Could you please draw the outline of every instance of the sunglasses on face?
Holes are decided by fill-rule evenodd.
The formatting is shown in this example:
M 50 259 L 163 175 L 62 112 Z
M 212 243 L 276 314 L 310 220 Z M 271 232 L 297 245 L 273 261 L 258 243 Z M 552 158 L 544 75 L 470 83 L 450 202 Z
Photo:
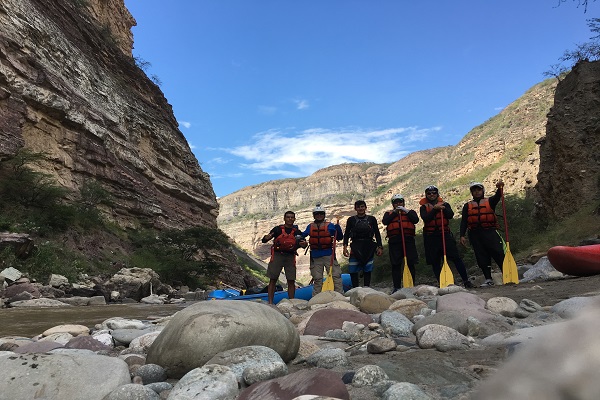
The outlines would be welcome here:
M 325 213 L 323 212 L 317 212 L 313 213 L 313 215 L 325 215 Z
M 438 192 L 436 191 L 428 191 L 427 190 L 426 195 L 434 194 L 438 194 Z

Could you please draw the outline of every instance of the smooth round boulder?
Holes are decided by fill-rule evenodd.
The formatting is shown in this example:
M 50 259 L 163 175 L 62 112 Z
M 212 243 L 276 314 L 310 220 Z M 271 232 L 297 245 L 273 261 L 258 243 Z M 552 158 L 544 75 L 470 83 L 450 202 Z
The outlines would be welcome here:
M 201 367 L 217 353 L 236 348 L 255 345 L 268 347 L 276 351 L 286 363 L 294 359 L 299 349 L 300 339 L 294 325 L 277 310 L 267 305 L 245 301 L 217 301 L 200 302 L 179 311 L 153 342 L 148 351 L 146 362 L 163 366 L 170 378 L 179 378 L 193 369 Z

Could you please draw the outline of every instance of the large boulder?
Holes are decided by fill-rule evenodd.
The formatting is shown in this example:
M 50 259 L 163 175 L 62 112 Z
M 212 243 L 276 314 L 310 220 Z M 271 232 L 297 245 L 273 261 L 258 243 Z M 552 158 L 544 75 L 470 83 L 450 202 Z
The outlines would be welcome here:
M 149 296 L 153 292 L 157 292 L 162 285 L 156 272 L 149 268 L 123 268 L 111 277 L 109 281 L 105 283 L 104 288 L 107 292 L 115 291 L 119 292 L 121 298 L 131 298 L 139 301 L 143 298 Z
M 195 368 L 201 367 L 217 353 L 236 348 L 255 345 L 268 347 L 276 351 L 286 363 L 293 360 L 298 352 L 300 341 L 299 335 L 293 324 L 275 309 L 263 304 L 244 301 L 207 301 L 192 305 L 176 313 L 148 350 L 147 362 L 163 366 L 167 371 L 169 377 L 178 378 Z

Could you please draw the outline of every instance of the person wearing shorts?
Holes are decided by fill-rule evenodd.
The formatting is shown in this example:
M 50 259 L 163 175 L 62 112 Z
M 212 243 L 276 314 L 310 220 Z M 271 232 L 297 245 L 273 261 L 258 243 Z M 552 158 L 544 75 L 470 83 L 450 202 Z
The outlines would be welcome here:
M 279 276 L 283 270 L 285 274 L 287 282 L 288 299 L 293 299 L 295 295 L 296 267 L 296 252 L 299 247 L 306 247 L 307 243 L 301 236 L 301 232 L 296 224 L 294 226 L 295 218 L 295 213 L 291 211 L 286 211 L 284 215 L 284 224 L 276 226 L 266 235 L 262 239 L 262 243 L 266 243 L 272 239 L 274 239 L 271 249 L 271 258 L 268 265 L 267 272 L 267 277 L 269 278 L 268 293 L 268 303 L 273 304 L 275 289 Z

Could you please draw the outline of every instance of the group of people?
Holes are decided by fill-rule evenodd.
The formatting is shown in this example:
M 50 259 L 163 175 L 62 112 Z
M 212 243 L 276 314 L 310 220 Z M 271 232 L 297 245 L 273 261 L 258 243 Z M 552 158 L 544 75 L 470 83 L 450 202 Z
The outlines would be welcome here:
M 268 293 L 269 303 L 273 302 L 274 292 L 280 273 L 284 270 L 288 286 L 288 295 L 290 299 L 294 298 L 296 274 L 295 262 L 298 248 L 310 248 L 310 271 L 313 284 L 313 295 L 321 292 L 324 274 L 331 269 L 335 291 L 342 293 L 341 269 L 336 257 L 335 249 L 337 242 L 342 241 L 344 257 L 349 257 L 348 266 L 353 288 L 360 286 L 359 275 L 363 274 L 363 286 L 370 286 L 375 255 L 380 256 L 384 252 L 377 219 L 371 215 L 367 215 L 366 201 L 360 200 L 354 203 L 355 215 L 348 218 L 344 232 L 339 224 L 339 220 L 335 223 L 326 221 L 326 210 L 318 203 L 313 210 L 313 221 L 302 232 L 295 223 L 295 212 L 285 211 L 283 225 L 276 226 L 261 239 L 264 244 L 274 238 L 267 273 L 269 280 Z M 437 186 L 428 186 L 425 190 L 425 196 L 419 202 L 419 212 L 406 208 L 404 196 L 397 194 L 391 197 L 392 209 L 385 212 L 382 221 L 386 229 L 394 292 L 402 287 L 403 268 L 407 266 L 414 281 L 415 267 L 419 258 L 415 241 L 416 225 L 421 219 L 424 223 L 423 232 L 425 257 L 439 283 L 443 257 L 452 262 L 459 274 L 465 287 L 472 288 L 465 265 L 459 253 L 457 245 L 448 223 L 455 216 L 450 204 L 441 199 Z M 491 262 L 492 258 L 501 269 L 504 258 L 504 242 L 497 230 L 498 224 L 495 209 L 502 196 L 504 183 L 500 180 L 496 185 L 497 190 L 492 197 L 486 198 L 483 183 L 472 183 L 469 188 L 473 198 L 463 206 L 460 228 L 460 244 L 466 246 L 470 243 L 474 251 L 477 263 L 486 279 L 482 286 L 490 286 L 494 284 L 491 273 Z

